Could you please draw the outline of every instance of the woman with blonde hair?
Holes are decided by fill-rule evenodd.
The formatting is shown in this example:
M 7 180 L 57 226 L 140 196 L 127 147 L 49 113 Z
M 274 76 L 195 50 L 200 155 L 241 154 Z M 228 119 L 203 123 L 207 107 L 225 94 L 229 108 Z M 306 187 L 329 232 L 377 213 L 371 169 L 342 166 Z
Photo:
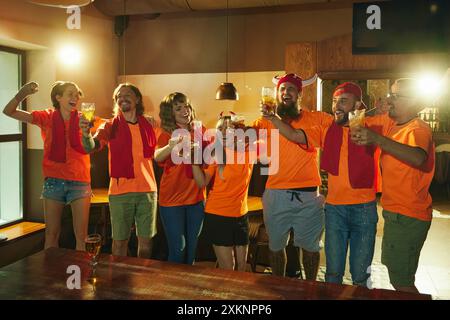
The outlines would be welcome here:
M 4 107 L 3 114 L 20 121 L 36 125 L 40 128 L 44 142 L 43 173 L 45 181 L 43 187 L 42 198 L 44 202 L 45 228 L 45 248 L 58 247 L 61 228 L 61 218 L 65 204 L 70 204 L 72 210 L 73 222 L 77 250 L 85 250 L 84 245 L 88 224 L 91 192 L 90 181 L 90 157 L 83 149 L 81 141 L 81 133 L 79 125 L 80 114 L 77 110 L 82 92 L 74 82 L 58 81 L 52 85 L 51 96 L 53 108 L 29 112 L 18 108 L 19 104 L 29 96 L 38 92 L 38 84 L 32 81 L 23 86 L 11 101 Z

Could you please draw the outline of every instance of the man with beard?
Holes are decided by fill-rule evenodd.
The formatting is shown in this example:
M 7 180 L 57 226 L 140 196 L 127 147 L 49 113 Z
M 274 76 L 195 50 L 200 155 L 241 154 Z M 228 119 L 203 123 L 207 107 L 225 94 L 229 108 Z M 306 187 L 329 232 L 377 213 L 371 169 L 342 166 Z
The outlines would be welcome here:
M 152 239 L 156 232 L 156 222 L 157 188 L 152 161 L 156 144 L 155 134 L 152 125 L 153 120 L 143 116 L 144 108 L 142 101 L 142 95 L 138 88 L 128 83 L 123 83 L 116 88 L 113 95 L 114 107 L 114 118 L 106 122 L 97 130 L 93 138 L 89 131 L 89 123 L 83 116 L 80 120 L 80 127 L 83 132 L 83 147 L 88 152 L 101 149 L 107 144 L 109 148 L 109 163 L 110 173 L 109 198 L 113 241 L 112 250 L 112 255 L 126 256 L 128 252 L 128 244 L 131 228 L 135 223 L 138 242 L 138 257 L 151 258 Z
M 294 246 L 302 248 L 302 261 L 305 271 L 306 279 L 315 280 L 317 275 L 320 257 L 320 240 L 323 230 L 323 197 L 318 192 L 318 187 L 321 183 L 317 162 L 317 154 L 316 149 L 310 146 L 302 129 L 307 131 L 327 121 L 327 114 L 299 109 L 299 102 L 302 89 L 302 79 L 294 74 L 287 74 L 279 79 L 277 85 L 277 106 L 275 114 L 267 113 L 264 105 L 262 109 L 263 116 L 252 124 L 255 129 L 268 129 L 268 140 L 267 145 L 271 145 L 270 140 L 270 130 L 279 129 L 281 134 L 279 138 L 279 154 L 270 154 L 272 161 L 277 157 L 279 164 L 278 172 L 268 177 L 263 197 L 263 210 L 265 226 L 269 237 L 270 260 L 273 275 L 285 276 L 287 259 L 285 249 L 288 243 L 290 231 L 294 231 Z M 296 129 L 293 133 L 286 136 L 283 124 Z
M 431 224 L 432 214 L 432 200 L 429 189 L 434 173 L 434 147 L 431 130 L 428 124 L 418 118 L 418 114 L 426 105 L 417 80 L 404 78 L 396 80 L 386 101 L 389 107 L 389 116 L 380 116 L 380 123 L 384 125 L 382 135 L 368 128 L 360 127 L 351 131 L 351 137 L 354 142 L 360 145 L 377 145 L 382 149 L 381 158 L 383 189 L 381 203 L 383 207 L 383 216 L 385 221 L 382 245 L 382 263 L 387 266 L 391 283 L 397 291 L 419 292 L 415 286 L 415 274 L 417 270 L 420 253 Z M 389 126 L 385 124 L 393 120 L 395 125 Z
M 332 109 L 334 116 L 334 120 L 329 126 L 322 128 L 325 138 L 322 145 L 321 169 L 328 172 L 328 191 L 325 208 L 325 224 L 326 282 L 337 283 L 341 284 L 344 276 L 348 249 L 350 249 L 349 262 L 353 284 L 365 286 L 370 275 L 367 271 L 372 262 L 374 251 L 378 218 L 376 202 L 375 171 L 376 165 L 374 153 L 376 148 L 371 146 L 359 146 L 351 141 L 349 133 L 349 113 L 363 108 L 361 87 L 350 81 L 337 86 L 333 94 Z M 366 121 L 370 124 L 370 118 Z

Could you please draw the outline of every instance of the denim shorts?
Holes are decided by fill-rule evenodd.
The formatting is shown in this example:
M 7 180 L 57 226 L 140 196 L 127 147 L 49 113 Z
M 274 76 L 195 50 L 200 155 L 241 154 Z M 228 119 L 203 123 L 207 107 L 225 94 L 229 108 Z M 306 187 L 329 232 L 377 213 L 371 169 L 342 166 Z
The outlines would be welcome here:
M 310 252 L 318 252 L 323 247 L 321 239 L 324 228 L 324 197 L 317 192 L 308 192 L 280 189 L 266 189 L 262 197 L 264 218 L 265 227 L 269 237 L 269 247 L 271 251 L 279 251 L 285 248 L 288 244 L 291 228 L 294 232 L 294 245 Z
M 77 181 L 67 180 L 57 178 L 47 177 L 44 182 L 43 189 L 41 196 L 41 199 L 48 199 L 57 201 L 65 204 L 69 204 L 75 200 L 92 196 L 92 193 L 90 183 Z

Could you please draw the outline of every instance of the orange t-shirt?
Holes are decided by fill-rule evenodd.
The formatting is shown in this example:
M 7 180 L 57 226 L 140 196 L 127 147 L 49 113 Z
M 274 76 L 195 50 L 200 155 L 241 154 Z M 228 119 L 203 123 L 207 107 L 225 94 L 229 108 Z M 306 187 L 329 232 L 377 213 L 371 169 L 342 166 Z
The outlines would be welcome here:
M 383 182 L 383 191 L 381 202 L 384 209 L 424 221 L 431 221 L 432 217 L 432 199 L 429 193 L 429 188 L 434 175 L 434 145 L 432 139 L 432 133 L 430 127 L 423 120 L 416 118 L 403 125 L 396 125 L 389 128 L 386 136 L 394 141 L 414 147 L 421 147 L 428 155 L 428 159 L 421 168 L 416 168 L 399 160 L 383 150 L 381 156 L 381 162 Z
M 123 178 L 110 178 L 109 195 L 115 195 L 137 192 L 150 192 L 157 191 L 157 187 L 153 167 L 152 159 L 144 158 L 142 140 L 138 124 L 133 124 L 127 123 L 131 133 L 132 143 L 132 152 L 134 172 L 135 178 L 131 179 Z M 96 139 L 100 142 L 100 146 L 102 147 L 108 143 L 110 139 L 112 126 L 112 120 L 109 120 L 102 125 L 97 131 L 94 137 Z M 111 154 L 109 150 L 109 166 L 111 169 Z
M 159 204 L 166 207 L 188 205 L 195 204 L 205 199 L 205 188 L 199 188 L 195 182 L 195 180 L 187 177 L 185 171 L 185 166 L 173 164 L 169 156 L 166 160 L 158 164 L 163 166 L 163 172 L 160 183 Z M 169 142 L 171 135 L 166 131 L 161 128 L 157 128 L 155 131 L 157 138 L 157 148 L 165 147 Z
M 31 122 L 41 128 L 41 135 L 44 142 L 44 155 L 42 164 L 44 177 L 49 177 L 90 183 L 90 156 L 87 154 L 82 154 L 70 147 L 69 130 L 69 120 L 64 120 L 66 144 L 66 162 L 62 163 L 53 161 L 49 159 L 52 141 L 52 116 L 55 109 L 45 109 L 47 110 L 32 111 L 33 121 Z M 80 140 L 81 138 L 81 129 L 80 131 Z
M 321 182 L 317 160 L 317 150 L 314 148 L 321 145 L 324 138 L 321 129 L 328 120 L 329 115 L 322 112 L 313 112 L 302 110 L 300 118 L 289 124 L 295 129 L 303 129 L 307 135 L 308 143 L 308 149 L 306 150 L 306 146 L 302 146 L 290 141 L 279 133 L 279 150 L 278 155 L 274 154 L 275 149 L 270 151 L 271 162 L 278 160 L 278 172 L 269 176 L 266 185 L 266 189 L 288 189 L 319 186 Z M 254 129 L 267 129 L 268 143 L 267 149 L 271 149 L 270 129 L 277 129 L 268 119 L 260 118 L 253 123 Z
M 339 174 L 335 175 L 328 173 L 328 192 L 326 202 L 333 205 L 347 205 L 364 203 L 374 201 L 376 197 L 376 185 L 372 188 L 360 188 L 356 189 L 352 187 L 349 180 L 348 157 L 348 143 L 349 127 L 343 127 L 343 138 L 340 151 L 339 166 Z M 374 129 L 380 133 L 382 132 L 382 128 L 386 128 L 387 124 L 392 124 L 392 119 L 391 122 L 383 117 L 376 116 L 378 117 L 366 117 L 366 124 L 369 128 Z M 322 129 L 323 131 L 322 136 L 325 137 L 328 130 L 334 120 L 332 116 L 330 116 L 328 124 Z M 378 158 L 373 160 L 378 162 Z M 321 146 L 323 149 L 323 140 Z M 377 164 L 374 161 L 374 166 Z
M 219 175 L 218 164 L 211 164 L 205 171 L 205 173 L 212 177 L 212 185 L 207 198 L 205 206 L 205 212 L 222 216 L 231 217 L 239 217 L 245 215 L 248 211 L 247 199 L 248 197 L 248 190 L 253 168 L 253 164 L 248 161 L 250 157 L 248 152 L 246 152 L 246 163 L 242 164 L 238 164 L 236 160 L 232 163 L 227 163 L 224 168 L 223 173 L 223 180 Z M 227 158 L 236 155 L 235 152 L 227 150 Z

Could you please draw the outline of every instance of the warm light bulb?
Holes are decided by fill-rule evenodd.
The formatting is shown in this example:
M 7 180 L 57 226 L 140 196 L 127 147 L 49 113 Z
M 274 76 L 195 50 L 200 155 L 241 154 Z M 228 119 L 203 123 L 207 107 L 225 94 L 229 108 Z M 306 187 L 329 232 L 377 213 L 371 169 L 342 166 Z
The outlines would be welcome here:
M 68 45 L 60 49 L 59 54 L 60 61 L 65 65 L 73 66 L 79 64 L 81 60 L 81 52 L 79 48 L 75 46 L 71 45 Z
M 422 96 L 431 97 L 436 97 L 440 95 L 442 93 L 443 85 L 441 78 L 439 76 L 432 74 L 425 74 L 419 77 L 417 92 L 420 92 Z

